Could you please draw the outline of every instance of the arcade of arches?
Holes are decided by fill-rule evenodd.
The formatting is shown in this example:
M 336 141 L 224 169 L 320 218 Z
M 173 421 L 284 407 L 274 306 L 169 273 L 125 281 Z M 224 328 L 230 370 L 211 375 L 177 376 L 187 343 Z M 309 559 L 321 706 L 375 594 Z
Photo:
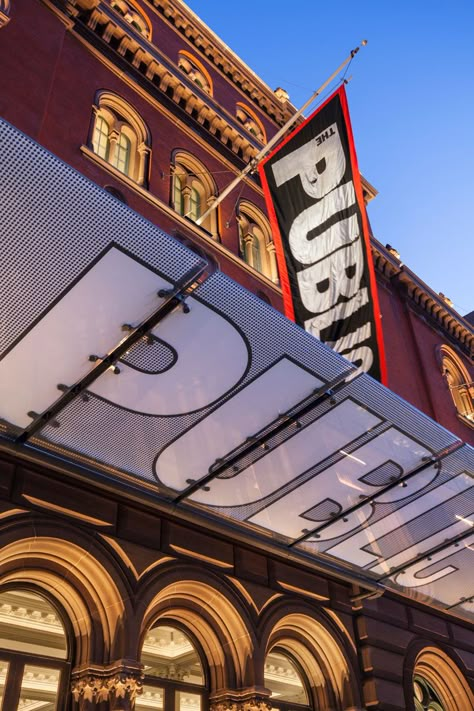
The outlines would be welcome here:
M 369 704 L 360 668 L 356 625 L 344 585 L 293 570 L 254 552 L 239 550 L 237 542 L 224 542 L 203 531 L 190 531 L 174 520 L 163 523 L 157 546 L 152 545 L 157 529 L 148 513 L 138 531 L 128 512 L 132 540 L 105 534 L 108 504 L 104 500 L 101 516 L 81 514 L 80 522 L 68 520 L 69 509 L 50 505 L 49 511 L 37 509 L 44 501 L 29 495 L 22 498 L 37 508 L 3 507 L 0 520 L 0 711 L 134 711 L 351 711 L 404 708 L 414 711 L 472 711 L 474 699 L 460 662 L 433 645 L 419 643 L 405 662 L 405 705 Z M 265 567 L 269 572 L 266 584 L 255 582 Z M 196 550 L 206 540 L 208 554 Z M 84 508 L 91 510 L 89 499 Z

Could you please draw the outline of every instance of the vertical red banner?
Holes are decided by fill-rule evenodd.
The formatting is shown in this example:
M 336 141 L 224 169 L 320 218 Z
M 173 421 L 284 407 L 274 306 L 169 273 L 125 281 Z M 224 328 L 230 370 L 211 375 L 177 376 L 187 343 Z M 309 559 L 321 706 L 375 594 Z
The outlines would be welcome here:
M 342 86 L 262 162 L 259 168 L 275 240 L 286 315 L 366 372 L 382 382 L 386 381 L 384 352 L 376 284 L 370 246 L 368 225 L 345 91 Z

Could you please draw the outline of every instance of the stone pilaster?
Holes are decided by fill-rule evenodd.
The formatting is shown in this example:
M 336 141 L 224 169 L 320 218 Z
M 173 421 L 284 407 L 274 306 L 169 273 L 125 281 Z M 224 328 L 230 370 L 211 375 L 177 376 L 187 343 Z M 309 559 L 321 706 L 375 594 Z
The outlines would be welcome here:
M 238 690 L 224 690 L 213 695 L 210 699 L 210 711 L 271 711 L 272 707 L 270 697 L 271 691 L 263 687 L 254 687 Z
M 250 233 L 243 236 L 243 240 L 244 250 L 244 258 L 246 263 L 256 268 L 256 265 L 253 264 L 253 254 L 252 250 L 254 238 Z
M 267 245 L 267 251 L 269 256 L 270 268 L 270 277 L 274 284 L 279 284 L 279 278 L 277 262 L 276 255 L 276 248 L 274 242 L 269 242 Z

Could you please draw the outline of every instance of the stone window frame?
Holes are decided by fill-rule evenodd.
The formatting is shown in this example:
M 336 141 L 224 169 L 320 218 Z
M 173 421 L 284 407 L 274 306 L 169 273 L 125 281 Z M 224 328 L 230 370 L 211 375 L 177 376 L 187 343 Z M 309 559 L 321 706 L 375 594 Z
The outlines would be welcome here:
M 241 102 L 236 102 L 236 116 L 239 121 L 244 127 L 248 131 L 258 140 L 264 144 L 268 143 L 265 129 L 263 124 L 254 111 L 245 104 Z
M 426 643 L 422 640 L 418 640 L 408 651 L 405 661 L 405 686 L 407 706 L 408 711 L 416 710 L 414 695 L 414 683 L 417 678 L 421 678 L 430 686 L 441 705 L 443 711 L 471 711 L 474 706 L 474 695 L 460 667 L 443 649 Z
M 177 150 L 172 155 L 171 176 L 171 205 L 176 212 L 184 217 L 188 217 L 192 221 L 196 221 L 197 215 L 192 215 L 193 209 L 192 200 L 194 195 L 198 194 L 200 205 L 200 216 L 204 213 L 214 201 L 217 195 L 217 187 L 210 173 L 201 161 L 187 151 Z M 218 209 L 212 211 L 206 219 L 200 226 L 209 233 L 215 241 L 219 241 L 218 220 Z M 178 192 L 180 192 L 180 200 L 178 200 Z
M 279 280 L 275 246 L 273 240 L 269 221 L 261 210 L 248 200 L 240 200 L 236 216 L 239 228 L 239 248 L 244 261 L 273 282 L 279 285 Z M 260 258 L 260 263 L 255 262 L 257 252 Z
M 213 97 L 214 90 L 212 77 L 204 65 L 192 54 L 186 50 L 179 50 L 178 57 L 178 67 L 207 94 Z
M 438 359 L 442 375 L 450 392 L 451 397 L 459 419 L 470 428 L 474 428 L 474 384 L 466 368 L 457 354 L 448 345 L 443 345 L 438 348 Z
M 149 41 L 151 41 L 152 35 L 152 25 L 150 20 L 140 7 L 132 0 L 110 0 L 110 5 L 120 16 L 124 18 L 126 22 L 136 29 L 139 33 Z
M 88 143 L 88 147 L 118 176 L 125 175 L 142 187 L 147 188 L 151 149 L 151 134 L 145 122 L 137 111 L 126 101 L 116 94 L 105 90 L 97 92 L 93 106 L 93 114 Z M 103 119 L 108 127 L 108 140 L 109 146 L 106 156 L 101 156 L 94 144 L 95 130 L 99 119 Z M 129 163 L 125 172 L 114 164 L 117 147 L 122 136 L 126 137 L 130 145 Z
M 415 711 L 445 711 L 444 707 L 436 692 L 426 679 L 419 675 L 415 675 L 413 680 Z
M 278 648 L 292 660 L 296 661 L 306 680 L 306 690 L 308 697 L 308 706 L 300 706 L 299 709 L 353 709 L 361 707 L 357 689 L 354 683 L 354 675 L 357 668 L 356 660 L 351 655 L 347 645 L 348 637 L 343 629 L 335 627 L 332 620 L 327 619 L 325 615 L 316 615 L 313 608 L 305 603 L 292 604 L 282 600 L 275 605 L 273 619 L 269 619 L 268 632 L 265 647 L 265 660 L 268 653 Z M 271 696 L 267 699 L 271 705 L 273 701 Z

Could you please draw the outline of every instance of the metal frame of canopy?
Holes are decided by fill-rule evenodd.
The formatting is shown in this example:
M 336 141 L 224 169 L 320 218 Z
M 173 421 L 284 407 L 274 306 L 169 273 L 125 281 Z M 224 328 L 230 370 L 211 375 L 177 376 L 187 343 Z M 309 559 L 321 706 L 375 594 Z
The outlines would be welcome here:
M 157 505 L 189 519 L 213 521 L 213 525 L 282 551 L 299 561 L 377 591 L 386 587 L 471 619 L 474 566 L 470 565 L 474 450 L 365 374 L 356 376 L 352 365 L 218 271 L 205 278 L 206 262 L 7 124 L 0 121 L 3 148 L 0 173 L 4 187 L 0 223 L 5 236 L 0 291 L 4 327 L 0 339 L 0 446 L 24 458 L 35 458 L 83 477 L 107 478 L 107 483 L 153 500 Z

